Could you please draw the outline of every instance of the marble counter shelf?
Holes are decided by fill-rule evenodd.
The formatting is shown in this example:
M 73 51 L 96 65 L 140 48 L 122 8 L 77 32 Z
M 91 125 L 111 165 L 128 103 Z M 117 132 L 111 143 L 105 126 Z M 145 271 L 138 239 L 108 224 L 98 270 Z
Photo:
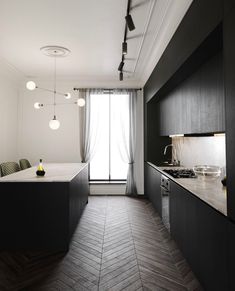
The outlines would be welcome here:
M 224 215 L 227 216 L 227 193 L 226 188 L 222 185 L 220 177 L 216 178 L 207 177 L 187 178 L 174 178 L 163 171 L 164 169 L 168 169 L 168 167 L 159 167 L 149 162 L 147 163 L 153 167 L 164 175 L 168 177 L 173 181 L 181 186 L 205 202 Z M 174 169 L 172 166 L 170 169 Z M 176 169 L 180 167 L 175 167 Z

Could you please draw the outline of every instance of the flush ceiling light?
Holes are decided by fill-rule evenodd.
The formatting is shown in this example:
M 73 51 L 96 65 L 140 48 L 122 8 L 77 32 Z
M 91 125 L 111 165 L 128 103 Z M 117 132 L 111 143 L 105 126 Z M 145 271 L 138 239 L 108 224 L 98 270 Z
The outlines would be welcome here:
M 34 103 L 34 107 L 35 109 L 39 109 L 43 107 L 44 106 L 53 106 L 54 110 L 54 115 L 53 119 L 49 121 L 49 127 L 54 130 L 58 129 L 60 127 L 60 123 L 58 119 L 57 121 L 56 114 L 56 106 L 58 105 L 77 104 L 80 106 L 84 106 L 85 104 L 85 100 L 81 98 L 77 102 L 69 103 L 57 103 L 56 100 L 56 96 L 58 95 L 62 95 L 66 99 L 71 99 L 71 95 L 69 92 L 65 93 L 58 92 L 56 86 L 57 82 L 56 81 L 56 64 L 57 58 L 67 56 L 70 52 L 71 51 L 66 48 L 58 46 L 45 46 L 40 49 L 44 55 L 55 58 L 54 59 L 54 86 L 53 90 L 44 88 L 38 87 L 34 81 L 28 81 L 26 84 L 26 88 L 29 90 L 41 89 L 41 90 L 53 93 L 53 103 L 51 104 L 43 104 L 38 102 Z
M 125 18 L 126 19 L 126 23 L 128 27 L 129 31 L 133 31 L 135 28 L 135 26 L 131 15 L 129 14 L 127 14 Z

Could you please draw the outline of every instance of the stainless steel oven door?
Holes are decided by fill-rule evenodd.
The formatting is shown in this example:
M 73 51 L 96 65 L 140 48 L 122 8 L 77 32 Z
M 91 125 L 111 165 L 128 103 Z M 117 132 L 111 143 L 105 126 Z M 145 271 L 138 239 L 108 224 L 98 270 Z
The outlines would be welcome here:
M 169 191 L 166 187 L 162 186 L 161 185 L 161 190 L 162 206 L 162 219 L 163 223 L 170 233 L 170 227 L 169 210 L 169 196 L 170 192 Z

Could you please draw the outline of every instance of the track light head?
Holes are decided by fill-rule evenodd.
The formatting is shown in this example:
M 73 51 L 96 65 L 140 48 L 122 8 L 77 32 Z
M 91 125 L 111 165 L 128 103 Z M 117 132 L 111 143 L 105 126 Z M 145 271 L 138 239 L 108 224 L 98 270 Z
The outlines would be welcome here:
M 135 29 L 135 26 L 132 18 L 130 14 L 127 14 L 126 18 L 125 16 L 126 21 L 129 31 L 131 31 Z
M 122 54 L 125 55 L 127 54 L 127 43 L 125 40 L 122 44 Z
M 119 76 L 119 81 L 123 81 L 123 73 L 124 72 L 120 71 Z
M 118 71 L 122 71 L 124 64 L 124 63 L 125 62 L 121 61 L 118 68 Z

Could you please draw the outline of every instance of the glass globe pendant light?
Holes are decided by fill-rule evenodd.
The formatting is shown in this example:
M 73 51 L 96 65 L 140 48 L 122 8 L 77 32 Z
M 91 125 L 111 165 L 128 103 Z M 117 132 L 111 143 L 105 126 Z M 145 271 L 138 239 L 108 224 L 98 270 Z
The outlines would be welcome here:
M 33 105 L 35 109 L 40 109 L 43 105 L 38 102 L 35 102 L 37 103 L 33 103 L 35 104 Z
M 76 102 L 79 107 L 81 107 L 85 106 L 85 99 L 83 98 L 79 98 L 79 88 L 78 91 L 78 97 L 77 102 Z
M 53 130 L 57 130 L 60 126 L 60 121 L 57 119 L 56 114 L 56 106 L 59 105 L 63 105 L 74 104 L 80 107 L 81 107 L 85 106 L 86 102 L 84 98 L 80 98 L 79 95 L 79 88 L 74 88 L 75 92 L 77 89 L 78 93 L 78 99 L 74 102 L 68 102 L 68 101 L 57 103 L 56 100 L 57 95 L 63 96 L 67 100 L 72 98 L 72 97 L 71 93 L 67 92 L 67 93 L 58 92 L 56 86 L 56 65 L 57 57 L 63 57 L 67 56 L 70 52 L 70 50 L 64 47 L 58 46 L 45 46 L 39 49 L 44 53 L 44 55 L 51 57 L 54 57 L 54 90 L 50 89 L 44 88 L 37 86 L 35 82 L 31 80 L 26 83 L 26 87 L 27 89 L 32 91 L 36 89 L 43 90 L 43 91 L 53 93 L 53 103 L 48 104 L 44 103 L 35 102 L 33 106 L 37 110 L 41 109 L 45 106 L 53 106 L 54 110 L 53 118 L 49 121 L 49 127 Z
M 32 91 L 36 89 L 36 83 L 32 81 L 28 81 L 26 84 L 26 87 L 27 89 Z
M 85 100 L 83 98 L 79 98 L 77 101 L 77 105 L 80 107 L 86 106 L 85 105 Z
M 67 92 L 69 93 L 65 93 L 64 95 L 65 99 L 70 99 L 71 97 L 71 93 Z
M 60 123 L 58 119 L 57 121 L 55 114 L 53 119 L 49 121 L 49 126 L 52 130 L 56 130 L 60 127 Z

